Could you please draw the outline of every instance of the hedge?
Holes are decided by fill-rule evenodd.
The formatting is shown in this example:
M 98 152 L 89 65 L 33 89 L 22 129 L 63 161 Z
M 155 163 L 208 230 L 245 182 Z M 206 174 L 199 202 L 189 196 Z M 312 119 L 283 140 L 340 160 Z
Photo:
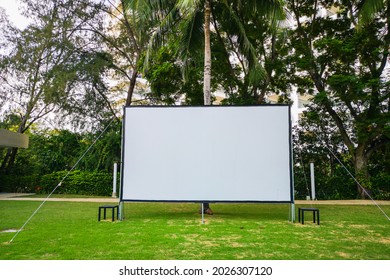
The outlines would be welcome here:
M 2 192 L 17 193 L 33 193 L 34 191 L 36 186 L 39 185 L 40 180 L 40 176 L 34 175 L 25 176 L 7 175 L 0 175 L 0 191 Z
M 55 193 L 64 194 L 73 194 L 103 196 L 110 196 L 112 193 L 112 174 L 107 172 L 94 172 L 80 171 L 76 170 L 69 173 L 67 177 L 57 189 Z M 0 192 L 50 193 L 66 175 L 69 171 L 60 171 L 41 176 L 35 175 L 24 176 L 10 175 L 0 175 Z M 352 179 L 347 176 L 338 176 L 326 177 L 316 176 L 316 195 L 318 199 L 353 199 L 357 198 L 356 184 Z M 372 182 L 372 195 L 374 199 L 390 200 L 390 174 L 383 172 L 371 178 Z M 308 194 L 308 187 L 310 192 L 310 177 L 304 180 L 302 176 L 295 176 L 295 199 L 305 199 Z
M 0 183 L 1 191 L 6 192 L 23 192 L 50 193 L 63 179 L 67 174 L 68 175 L 56 190 L 55 193 L 60 194 L 76 194 L 85 195 L 108 196 L 112 195 L 112 182 L 113 178 L 111 174 L 104 172 L 94 172 L 80 171 L 76 170 L 69 173 L 66 171 L 61 171 L 41 176 L 21 176 L 9 175 L 1 176 Z

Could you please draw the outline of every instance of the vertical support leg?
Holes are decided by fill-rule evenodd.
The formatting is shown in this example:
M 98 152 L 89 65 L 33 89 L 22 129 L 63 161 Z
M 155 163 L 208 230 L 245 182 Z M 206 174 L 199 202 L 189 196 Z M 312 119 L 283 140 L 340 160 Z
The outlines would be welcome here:
M 112 197 L 114 198 L 116 197 L 117 181 L 117 164 L 115 161 L 113 171 L 113 186 Z
M 104 208 L 104 219 L 106 219 L 106 208 Z
M 315 200 L 316 199 L 315 186 L 315 177 L 314 168 L 314 164 L 312 161 L 310 164 L 310 169 L 311 185 L 311 200 Z
M 290 205 L 290 211 L 291 215 L 290 219 L 291 217 L 291 222 L 294 223 L 296 218 L 295 215 L 295 205 L 296 204 L 292 203 Z
M 119 212 L 119 220 L 121 220 L 121 222 L 124 218 L 124 204 L 125 203 L 121 202 L 119 204 L 118 214 Z
M 301 208 L 299 208 L 298 211 L 298 222 L 301 222 Z
M 98 213 L 98 221 L 102 220 L 101 219 L 101 209 L 99 206 Z

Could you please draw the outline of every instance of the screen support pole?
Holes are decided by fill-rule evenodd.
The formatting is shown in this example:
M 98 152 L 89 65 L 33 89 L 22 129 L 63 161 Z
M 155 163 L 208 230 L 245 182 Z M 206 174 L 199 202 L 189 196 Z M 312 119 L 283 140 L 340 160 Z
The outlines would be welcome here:
M 124 217 L 124 204 L 121 200 L 121 202 L 119 202 L 119 220 L 122 221 L 123 221 Z
M 295 221 L 295 205 L 296 204 L 292 203 L 290 205 L 290 211 L 291 217 L 290 215 L 290 220 L 293 224 Z

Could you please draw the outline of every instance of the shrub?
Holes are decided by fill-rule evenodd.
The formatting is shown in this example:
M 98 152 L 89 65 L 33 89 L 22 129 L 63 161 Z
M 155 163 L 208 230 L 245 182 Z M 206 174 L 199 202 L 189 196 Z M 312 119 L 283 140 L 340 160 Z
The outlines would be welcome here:
M 375 176 L 371 178 L 373 189 L 373 193 L 374 199 L 386 200 L 390 200 L 390 174 L 386 172 L 381 172 Z
M 67 171 L 62 171 L 56 172 L 42 176 L 40 183 L 40 193 L 50 193 L 61 181 L 61 185 L 56 189 L 56 193 L 67 194 L 93 195 L 102 196 L 106 196 L 111 195 L 112 189 L 112 175 L 104 172 L 94 172 L 80 171 L 76 170 L 69 173 L 69 175 Z
M 0 191 L 2 192 L 19 193 L 32 193 L 35 191 L 35 187 L 39 185 L 40 177 L 41 176 L 35 175 L 22 176 L 10 175 L 1 175 L 0 178 Z
M 37 175 L 24 176 L 8 175 L 2 175 L 0 179 L 0 190 L 3 192 L 21 192 L 30 193 L 34 192 L 39 193 L 51 193 L 56 186 L 62 181 L 61 185 L 56 189 L 55 193 L 62 194 L 75 194 L 86 195 L 107 196 L 111 195 L 112 189 L 112 174 L 105 172 L 94 172 L 80 171 L 76 170 L 71 172 L 68 175 L 68 171 L 61 171 L 55 172 L 41 176 Z

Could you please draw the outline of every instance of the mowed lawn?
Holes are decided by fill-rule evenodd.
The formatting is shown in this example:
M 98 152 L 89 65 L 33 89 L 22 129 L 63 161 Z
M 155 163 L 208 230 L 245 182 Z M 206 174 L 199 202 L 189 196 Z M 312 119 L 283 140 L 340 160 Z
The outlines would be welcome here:
M 98 207 L 105 203 L 77 202 L 46 202 L 43 206 L 14 240 L 9 243 L 15 233 L 6 231 L 20 228 L 41 203 L 36 201 L 0 201 L 0 259 L 49 260 L 193 260 L 251 260 L 262 259 L 295 260 L 344 259 L 353 260 L 390 259 L 390 222 L 375 205 L 360 206 L 326 205 L 317 205 L 321 215 L 321 225 L 312 224 L 311 213 L 306 213 L 306 224 L 288 222 L 289 205 L 266 204 L 212 204 L 215 215 L 205 217 L 205 224 L 201 224 L 201 217 L 198 213 L 199 205 L 194 203 L 125 203 L 125 220 L 121 222 L 97 221 Z M 389 215 L 390 205 L 380 207 Z M 109 217 L 112 212 L 108 210 Z M 301 206 L 297 204 L 296 209 Z

